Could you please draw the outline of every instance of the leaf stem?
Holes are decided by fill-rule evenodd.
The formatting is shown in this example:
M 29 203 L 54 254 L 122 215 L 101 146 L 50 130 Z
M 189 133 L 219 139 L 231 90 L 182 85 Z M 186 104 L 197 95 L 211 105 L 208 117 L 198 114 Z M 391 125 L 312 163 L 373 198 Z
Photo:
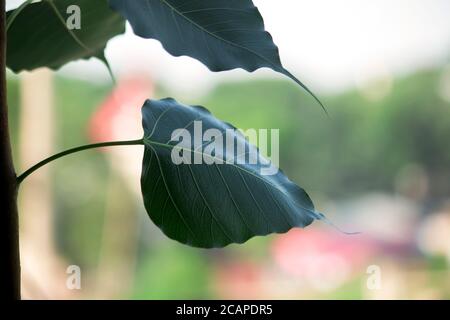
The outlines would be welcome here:
M 143 139 L 136 139 L 138 140 L 117 141 L 96 143 L 94 144 L 85 145 L 69 149 L 56 154 L 45 159 L 33 166 L 17 177 L 17 183 L 20 184 L 21 182 L 35 171 L 49 163 L 55 160 L 68 155 L 82 151 L 90 149 L 105 147 L 116 146 L 139 145 L 143 145 L 144 143 Z

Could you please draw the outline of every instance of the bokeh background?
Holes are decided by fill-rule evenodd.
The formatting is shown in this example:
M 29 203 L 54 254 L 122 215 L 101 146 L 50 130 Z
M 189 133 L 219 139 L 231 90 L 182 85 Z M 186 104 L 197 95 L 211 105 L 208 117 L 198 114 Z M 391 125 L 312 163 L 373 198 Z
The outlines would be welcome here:
M 218 117 L 242 128 L 280 128 L 281 167 L 295 181 L 308 191 L 319 209 L 335 224 L 347 231 L 361 231 L 360 235 L 346 235 L 318 221 L 308 228 L 293 230 L 286 234 L 255 238 L 242 245 L 234 245 L 218 250 L 204 250 L 187 247 L 168 239 L 152 224 L 143 207 L 139 187 L 142 147 L 121 147 L 84 152 L 54 162 L 25 181 L 20 191 L 21 240 L 23 295 L 27 299 L 210 299 L 214 298 L 295 299 L 450 299 L 450 2 L 446 0 L 339 0 L 255 0 L 280 51 L 284 65 L 317 93 L 326 105 L 330 114 L 328 119 L 311 97 L 287 79 L 265 69 L 251 74 L 239 70 L 213 74 L 197 61 L 186 57 L 175 58 L 166 53 L 158 42 L 135 37 L 130 30 L 110 42 L 106 52 L 117 81 L 114 85 L 104 65 L 95 59 L 71 63 L 55 73 L 47 70 L 8 75 L 8 95 L 16 166 L 20 172 L 47 156 L 67 148 L 93 142 L 139 138 L 143 134 L 140 125 L 140 107 L 145 99 L 172 96 L 185 103 L 205 105 Z M 81 291 L 66 288 L 67 269 L 71 264 L 81 267 Z M 375 289 L 367 285 L 374 267 L 381 274 L 381 286 Z M 21 1 L 7 0 L 8 8 L 15 8 Z

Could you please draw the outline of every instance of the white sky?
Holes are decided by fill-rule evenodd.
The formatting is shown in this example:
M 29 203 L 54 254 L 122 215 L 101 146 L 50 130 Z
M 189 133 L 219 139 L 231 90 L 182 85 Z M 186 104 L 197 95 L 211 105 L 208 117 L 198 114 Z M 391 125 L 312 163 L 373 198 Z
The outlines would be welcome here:
M 315 91 L 339 90 L 354 85 L 357 79 L 376 76 L 380 73 L 397 74 L 450 61 L 450 0 L 254 0 L 265 20 L 266 28 L 272 35 L 279 49 L 284 66 L 297 76 Z M 244 71 L 239 70 L 216 74 L 209 71 L 200 63 L 191 58 L 183 57 L 175 58 L 166 53 L 157 41 L 141 39 L 133 35 L 128 26 L 126 35 L 115 38 L 109 43 L 106 54 L 116 75 L 135 71 L 148 74 L 173 90 L 187 92 L 198 92 L 206 90 L 219 81 L 233 79 L 252 79 L 251 75 Z M 108 74 L 100 62 L 92 61 L 70 63 L 59 72 L 89 79 L 108 81 Z M 256 71 L 256 76 L 265 76 L 282 77 L 268 70 Z M 7 0 L 7 6 L 11 8 L 23 1 L 18 0 Z

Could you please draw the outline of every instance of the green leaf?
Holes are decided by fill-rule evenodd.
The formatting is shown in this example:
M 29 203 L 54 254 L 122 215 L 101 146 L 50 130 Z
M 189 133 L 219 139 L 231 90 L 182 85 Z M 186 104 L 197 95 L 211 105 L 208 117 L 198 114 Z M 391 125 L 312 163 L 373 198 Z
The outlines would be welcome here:
M 240 132 L 230 125 L 215 118 L 203 107 L 181 105 L 171 98 L 157 101 L 150 100 L 145 103 L 142 110 L 145 148 L 141 181 L 141 186 L 145 207 L 151 219 L 167 236 L 182 243 L 205 248 L 222 247 L 232 243 L 242 243 L 254 236 L 275 233 L 283 233 L 295 227 L 304 227 L 312 223 L 313 219 L 323 219 L 323 215 L 315 211 L 313 204 L 306 192 L 290 180 L 279 170 L 274 175 L 263 175 L 262 168 L 270 165 L 256 147 L 250 144 Z M 216 129 L 216 138 L 204 143 L 194 139 L 194 131 L 202 135 L 210 129 Z M 236 148 L 231 149 L 226 147 L 225 138 L 221 149 L 219 141 L 225 136 L 234 141 Z M 185 162 L 177 164 L 173 161 L 173 154 L 178 155 L 191 160 L 190 164 Z M 181 133 L 173 130 L 185 128 L 191 137 Z M 248 160 L 243 164 L 238 164 L 244 154 Z M 249 156 L 259 160 L 257 164 L 251 164 Z M 204 161 L 193 161 L 196 156 Z M 226 129 L 232 129 L 232 133 L 226 133 Z M 199 132 L 199 123 L 202 127 Z
M 274 43 L 270 34 L 265 31 L 263 19 L 251 0 L 207 0 L 203 1 L 169 0 L 109 0 L 111 7 L 121 13 L 131 24 L 135 33 L 144 38 L 150 38 L 159 40 L 167 51 L 175 56 L 187 55 L 200 61 L 213 71 L 222 71 L 241 68 L 250 72 L 263 67 L 268 67 L 289 77 L 304 88 L 322 105 L 315 95 L 301 82 L 282 66 L 277 47 Z
M 30 4 L 19 9 L 7 11 L 8 24 L 7 39 L 7 66 L 14 71 L 31 70 L 41 67 L 56 69 L 71 61 L 96 57 L 105 62 L 104 50 L 109 39 L 125 32 L 125 20 L 118 14 L 109 8 L 107 0 L 56 0 L 43 0 L 45 1 Z M 67 8 L 72 5 L 79 6 L 81 14 L 81 29 L 69 30 L 66 25 L 66 20 L 72 15 L 67 13 Z

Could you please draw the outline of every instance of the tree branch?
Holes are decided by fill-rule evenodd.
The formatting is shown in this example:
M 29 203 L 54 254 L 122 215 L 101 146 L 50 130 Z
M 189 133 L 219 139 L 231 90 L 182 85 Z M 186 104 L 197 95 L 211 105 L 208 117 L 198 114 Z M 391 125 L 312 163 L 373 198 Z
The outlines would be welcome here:
M 0 182 L 3 190 L 0 193 L 0 254 L 3 255 L 0 264 L 0 287 L 1 299 L 6 300 L 16 300 L 20 299 L 20 264 L 19 243 L 18 222 L 17 199 L 17 182 L 12 157 L 9 132 L 6 84 L 6 13 L 5 0 L 0 0 Z

